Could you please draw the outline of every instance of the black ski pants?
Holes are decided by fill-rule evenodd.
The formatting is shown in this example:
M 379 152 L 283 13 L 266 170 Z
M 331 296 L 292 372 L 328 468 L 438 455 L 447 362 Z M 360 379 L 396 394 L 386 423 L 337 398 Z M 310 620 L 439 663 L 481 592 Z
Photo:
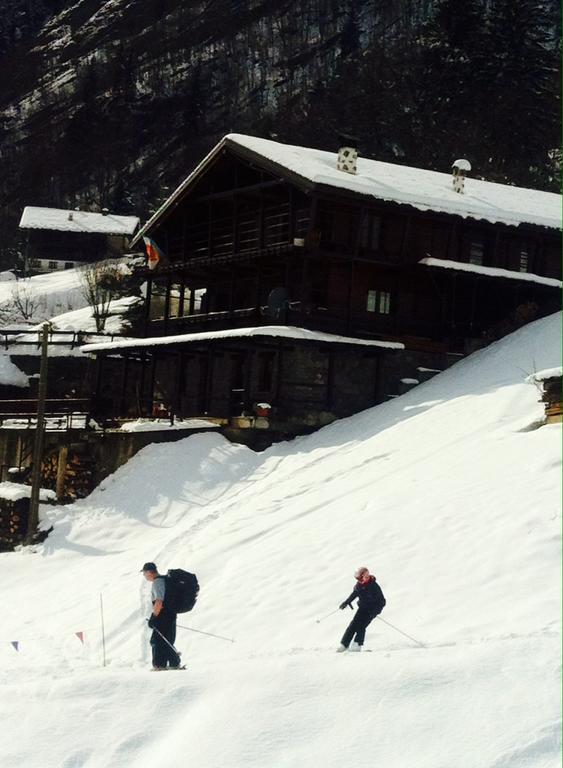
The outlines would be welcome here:
M 163 608 L 155 621 L 150 641 L 152 652 L 152 659 L 153 667 L 157 668 L 176 667 L 180 666 L 180 656 L 172 649 L 168 643 L 174 644 L 176 636 L 176 614 L 168 612 Z
M 359 645 L 363 645 L 365 637 L 366 629 L 371 622 L 375 617 L 366 610 L 360 607 L 356 612 L 352 620 L 346 630 L 341 640 L 342 645 L 344 645 L 347 649 L 352 641 L 355 640 Z

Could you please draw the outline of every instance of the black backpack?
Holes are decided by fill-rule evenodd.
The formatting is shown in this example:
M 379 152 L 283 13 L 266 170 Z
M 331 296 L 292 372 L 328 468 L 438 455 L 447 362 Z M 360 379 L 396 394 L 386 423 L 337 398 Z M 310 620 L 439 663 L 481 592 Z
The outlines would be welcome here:
M 173 569 L 167 571 L 166 580 L 165 605 L 168 610 L 177 614 L 191 611 L 195 605 L 199 591 L 199 585 L 196 575 L 180 569 Z

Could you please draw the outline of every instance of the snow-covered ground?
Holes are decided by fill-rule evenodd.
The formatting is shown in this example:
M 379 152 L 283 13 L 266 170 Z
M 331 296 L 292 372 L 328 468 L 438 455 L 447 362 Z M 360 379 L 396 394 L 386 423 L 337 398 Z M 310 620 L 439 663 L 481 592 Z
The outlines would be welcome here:
M 123 316 L 139 298 L 132 295 L 111 301 L 103 335 L 96 335 L 96 324 L 91 307 L 84 296 L 79 269 L 70 269 L 44 274 L 17 281 L 12 272 L 0 273 L 0 341 L 4 345 L 0 350 L 0 384 L 24 387 L 29 385 L 28 377 L 14 365 L 10 356 L 21 355 L 41 355 L 37 332 L 45 320 L 49 320 L 54 331 L 84 332 L 90 335 L 90 341 L 107 340 L 107 334 L 121 335 L 128 328 Z M 69 343 L 52 344 L 49 349 L 49 357 L 66 356 L 84 357 L 78 345 L 71 347 L 72 335 L 59 335 L 54 341 Z M 29 326 L 29 332 L 18 335 L 8 334 L 9 348 L 5 348 L 5 339 L 1 331 L 13 332 Z M 22 306 L 30 316 L 26 318 L 21 312 Z M 19 292 L 19 301 L 15 301 L 15 292 Z
M 95 331 L 96 327 L 91 308 L 85 298 L 81 276 L 81 270 L 77 268 L 53 272 L 18 280 L 10 272 L 0 273 L 0 292 L 1 328 L 19 327 L 49 320 L 55 330 Z M 111 302 L 110 315 L 106 324 L 105 333 L 120 333 L 123 328 L 123 312 L 139 299 L 132 297 L 125 297 Z M 32 315 L 25 319 L 14 300 L 14 292 L 19 292 L 19 303 Z
M 3 768 L 174 768 L 185 765 L 204 768 L 554 768 L 560 764 L 561 425 L 540 426 L 543 410 L 536 387 L 524 380 L 532 372 L 561 365 L 561 317 L 554 316 L 535 323 L 463 361 L 400 398 L 258 455 L 210 433 L 145 448 L 83 501 L 67 507 L 42 507 L 43 515 L 56 527 L 43 545 L 1 556 L 3 619 L 0 634 L 0 762 Z M 143 618 L 149 614 L 147 586 L 138 571 L 146 560 L 196 571 L 202 587 L 195 611 L 179 618 L 180 625 L 236 639 L 234 643 L 179 629 L 177 642 L 188 668 L 185 672 L 151 673 Z M 368 628 L 366 654 L 333 653 L 352 612 L 338 612 L 317 624 L 349 594 L 358 565 L 370 566 L 388 598 L 383 618 L 425 645 L 417 645 L 378 619 Z M 102 667 L 100 595 L 104 604 L 106 667 Z

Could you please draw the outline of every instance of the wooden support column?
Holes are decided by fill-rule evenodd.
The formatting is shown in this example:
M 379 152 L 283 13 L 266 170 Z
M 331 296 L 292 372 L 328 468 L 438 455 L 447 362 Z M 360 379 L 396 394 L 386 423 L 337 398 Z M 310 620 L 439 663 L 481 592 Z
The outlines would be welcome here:
M 152 292 L 153 280 L 151 275 L 147 276 L 146 291 L 145 311 L 144 316 L 144 329 L 145 335 L 149 335 L 150 320 L 151 312 L 151 308 Z
M 68 454 L 68 445 L 63 445 L 59 447 L 56 481 L 56 492 L 57 500 L 60 501 L 64 496 L 64 491 L 66 478 L 66 474 Z
M 184 313 L 185 291 L 185 280 L 183 276 L 179 284 L 180 288 L 180 292 L 178 304 L 178 318 L 184 317 Z
M 246 352 L 245 372 L 244 383 L 244 410 L 247 414 L 251 409 L 251 399 L 253 375 L 254 349 L 249 346 Z
M 167 276 L 166 285 L 165 303 L 164 310 L 164 324 L 165 334 L 167 333 L 169 325 L 170 305 L 171 286 L 171 282 L 172 278 L 170 272 Z
M 190 316 L 194 314 L 195 312 L 195 289 L 191 287 L 189 289 L 190 293 L 189 300 L 189 314 Z

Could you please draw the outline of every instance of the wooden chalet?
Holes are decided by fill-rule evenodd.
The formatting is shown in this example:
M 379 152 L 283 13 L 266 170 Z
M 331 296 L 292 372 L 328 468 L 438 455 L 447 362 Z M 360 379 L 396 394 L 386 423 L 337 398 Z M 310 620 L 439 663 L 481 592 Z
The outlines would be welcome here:
M 104 208 L 102 212 L 94 212 L 27 206 L 24 210 L 18 227 L 27 233 L 25 260 L 25 274 L 33 274 L 68 269 L 101 260 L 122 256 L 127 249 L 130 241 L 139 225 L 139 219 L 134 216 L 123 216 L 112 214 Z
M 144 269 L 147 291 L 143 339 L 85 347 L 98 358 L 96 401 L 100 416 L 129 417 L 166 413 L 186 417 L 206 415 L 242 426 L 266 427 L 284 434 L 304 431 L 378 403 L 450 364 L 453 360 L 523 322 L 559 309 L 561 283 L 560 250 L 561 198 L 557 195 L 465 178 L 469 163 L 457 160 L 452 175 L 358 158 L 353 147 L 331 153 L 239 135 L 226 136 L 143 227 L 131 244 L 150 237 L 153 261 Z

